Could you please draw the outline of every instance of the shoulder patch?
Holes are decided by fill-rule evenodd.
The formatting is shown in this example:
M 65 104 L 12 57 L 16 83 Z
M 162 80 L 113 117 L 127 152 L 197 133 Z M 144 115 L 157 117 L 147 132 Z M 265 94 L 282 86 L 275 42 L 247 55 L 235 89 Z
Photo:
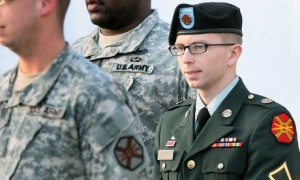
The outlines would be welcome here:
M 120 165 L 125 168 L 132 171 L 139 167 L 143 164 L 144 160 L 144 154 L 142 145 L 132 136 L 128 136 L 130 137 L 121 137 L 118 141 L 114 149 L 114 153 L 117 160 Z
M 279 180 L 283 179 L 288 180 L 292 180 L 289 170 L 287 166 L 287 164 L 285 161 L 282 165 L 271 172 L 269 174 L 269 179 L 272 180 Z
M 295 128 L 294 123 L 291 117 L 285 113 L 282 113 L 278 115 L 273 117 L 271 128 L 271 131 L 273 135 L 274 135 L 278 142 L 287 144 L 291 143 L 294 137 L 295 133 Z

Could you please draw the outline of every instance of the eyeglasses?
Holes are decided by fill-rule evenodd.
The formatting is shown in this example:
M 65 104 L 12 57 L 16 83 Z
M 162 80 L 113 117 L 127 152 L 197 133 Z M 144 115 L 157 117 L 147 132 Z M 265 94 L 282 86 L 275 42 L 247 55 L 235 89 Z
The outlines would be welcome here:
M 208 46 L 227 46 L 236 45 L 233 43 L 215 44 L 211 44 L 199 43 L 197 44 L 193 44 L 189 46 L 177 45 L 173 45 L 169 47 L 169 50 L 172 55 L 176 56 L 180 56 L 184 54 L 186 48 L 188 48 L 190 53 L 193 54 L 201 54 L 206 52 Z

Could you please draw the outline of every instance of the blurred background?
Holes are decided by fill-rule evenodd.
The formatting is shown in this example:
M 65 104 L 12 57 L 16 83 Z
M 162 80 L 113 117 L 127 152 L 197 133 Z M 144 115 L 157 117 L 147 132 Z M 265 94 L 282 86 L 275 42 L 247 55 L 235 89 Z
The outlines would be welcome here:
M 298 45 L 300 38 L 300 25 L 299 21 L 300 1 L 296 0 L 242 0 L 223 0 L 222 2 L 226 2 L 234 4 L 240 8 L 243 16 L 244 50 L 238 65 L 238 74 L 243 80 L 250 91 L 259 94 L 266 96 L 285 106 L 292 114 L 297 125 L 300 134 L 300 103 L 299 87 L 300 77 L 300 73 L 296 71 L 300 70 L 300 45 Z M 88 34 L 95 28 L 89 19 L 84 0 L 72 0 L 67 16 L 65 27 L 65 34 L 66 38 L 71 44 L 78 38 Z M 184 0 L 152 0 L 152 8 L 157 9 L 162 19 L 170 23 L 175 7 L 180 3 L 185 3 L 194 4 L 208 1 Z M 0 75 L 17 64 L 17 56 L 4 47 L 0 46 Z M 300 135 L 297 136 L 300 140 Z

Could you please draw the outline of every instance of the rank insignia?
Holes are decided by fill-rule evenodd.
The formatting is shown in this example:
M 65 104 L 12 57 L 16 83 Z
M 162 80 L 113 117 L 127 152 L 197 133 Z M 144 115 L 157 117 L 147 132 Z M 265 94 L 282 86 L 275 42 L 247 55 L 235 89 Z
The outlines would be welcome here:
M 143 149 L 141 145 L 135 138 L 130 136 L 131 137 L 123 137 L 119 139 L 115 147 L 114 152 L 116 158 L 119 164 L 123 167 L 130 170 L 133 170 L 137 168 L 142 164 L 144 160 Z
M 287 164 L 285 161 L 281 166 L 269 173 L 269 179 L 272 180 L 282 180 L 280 179 L 288 180 L 292 180 L 289 170 L 287 166 Z
M 233 137 L 229 138 L 222 138 L 218 141 L 210 146 L 210 147 L 215 148 L 220 148 L 235 147 L 242 147 L 243 143 L 242 142 L 238 142 L 238 141 L 236 137 Z
M 278 142 L 288 144 L 293 140 L 295 133 L 294 134 L 295 129 L 293 121 L 285 112 L 274 117 L 273 118 L 271 129 L 272 134 L 274 135 Z

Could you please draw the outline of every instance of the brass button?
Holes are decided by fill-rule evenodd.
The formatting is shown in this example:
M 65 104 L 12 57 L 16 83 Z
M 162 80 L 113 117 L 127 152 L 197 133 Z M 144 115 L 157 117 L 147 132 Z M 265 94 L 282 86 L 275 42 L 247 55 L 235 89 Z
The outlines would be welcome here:
M 218 167 L 219 170 L 222 170 L 224 168 L 224 164 L 223 163 L 219 163 L 217 167 Z
M 188 160 L 187 167 L 190 169 L 194 169 L 196 166 L 196 164 L 194 160 L 190 160 L 189 162 Z
M 165 169 L 167 165 L 164 163 L 163 162 L 162 166 L 163 171 Z

